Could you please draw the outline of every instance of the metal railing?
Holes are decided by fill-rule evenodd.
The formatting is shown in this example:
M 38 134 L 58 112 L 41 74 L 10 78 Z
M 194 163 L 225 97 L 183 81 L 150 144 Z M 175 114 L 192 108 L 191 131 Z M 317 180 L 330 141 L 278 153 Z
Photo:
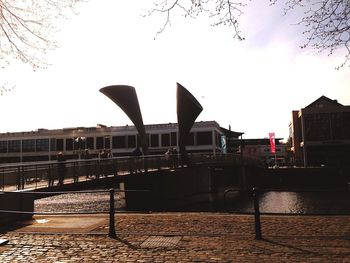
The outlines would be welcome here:
M 31 191 L 23 192 L 4 192 L 1 194 L 9 194 L 32 195 L 41 195 L 48 196 L 64 194 L 84 194 L 105 193 L 109 193 L 109 211 L 92 211 L 86 212 L 88 211 L 81 212 L 77 211 L 71 212 L 41 212 L 29 211 L 7 210 L 0 210 L 0 214 L 5 213 L 9 214 L 26 215 L 71 215 L 88 214 L 92 215 L 93 214 L 109 214 L 109 229 L 108 236 L 111 238 L 116 238 L 115 217 L 116 212 L 115 205 L 115 193 L 136 192 L 151 192 L 148 190 L 121 190 L 112 188 L 108 190 L 100 190 L 78 191 L 69 191 L 47 192 L 35 192 Z
M 276 215 L 281 216 L 286 215 L 290 216 L 292 215 L 299 216 L 303 215 L 304 216 L 311 215 L 315 216 L 316 215 L 350 215 L 350 212 L 346 213 L 304 213 L 297 212 L 291 213 L 269 212 L 261 212 L 260 207 L 260 197 L 262 193 L 267 192 L 280 192 L 315 193 L 337 193 L 341 192 L 345 193 L 349 193 L 349 189 L 340 189 L 342 190 L 336 189 L 336 191 L 333 189 L 330 190 L 328 189 L 321 190 L 323 189 L 276 189 L 261 188 L 254 187 L 251 192 L 253 204 L 253 212 L 235 212 L 235 214 L 245 214 L 254 215 L 254 221 L 255 239 L 259 240 L 263 239 L 262 234 L 261 219 L 261 215 Z M 226 207 L 228 203 L 227 200 L 227 195 L 232 192 L 238 192 L 242 189 L 238 188 L 231 188 L 224 191 L 224 202 Z
M 178 169 L 185 166 L 182 161 L 180 155 L 172 155 L 168 158 L 163 155 L 148 155 L 137 157 L 117 157 L 105 159 L 92 159 L 86 160 L 82 159 L 76 160 L 68 160 L 61 163 L 56 161 L 36 162 L 5 164 L 0 165 L 0 190 L 5 191 L 9 191 L 50 187 L 56 185 L 96 179 L 113 176 L 124 175 L 130 175 L 154 170 L 171 169 Z M 256 159 L 243 158 L 236 154 L 225 154 L 202 153 L 198 154 L 189 154 L 189 158 L 190 164 L 195 165 L 204 164 L 209 165 L 227 163 L 234 165 L 247 164 L 252 164 L 259 165 Z

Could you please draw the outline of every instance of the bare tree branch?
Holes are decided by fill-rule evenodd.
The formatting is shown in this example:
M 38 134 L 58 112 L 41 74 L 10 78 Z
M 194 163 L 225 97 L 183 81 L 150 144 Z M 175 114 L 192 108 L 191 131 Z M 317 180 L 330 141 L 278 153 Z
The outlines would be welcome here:
M 330 56 L 337 50 L 346 50 L 345 59 L 338 69 L 346 65 L 350 65 L 350 4 L 350 0 L 270 0 L 271 6 L 281 1 L 285 4 L 284 13 L 285 15 L 297 9 L 303 11 L 303 17 L 296 24 L 304 27 L 303 35 L 306 39 L 305 43 L 300 46 L 303 48 L 310 47 L 319 52 L 327 52 Z M 171 0 L 155 0 L 156 2 L 153 8 L 149 11 L 148 15 L 158 13 L 165 16 L 165 23 L 157 33 L 157 35 L 163 32 L 170 23 L 170 18 L 171 14 L 179 11 L 185 16 L 195 17 L 202 13 L 207 13 L 214 21 L 213 26 L 225 25 L 233 27 L 233 34 L 236 39 L 243 40 L 242 33 L 239 28 L 239 24 L 238 19 L 243 13 L 244 8 L 249 0 Z
M 207 13 L 209 17 L 215 20 L 215 22 L 211 24 L 214 26 L 224 25 L 233 27 L 234 37 L 240 40 L 244 40 L 239 29 L 238 17 L 243 13 L 243 8 L 247 5 L 244 3 L 250 0 L 233 1 L 231 0 L 174 0 L 170 1 L 166 0 L 162 0 L 155 3 L 153 8 L 149 10 L 148 15 L 151 15 L 155 13 L 159 13 L 164 16 L 165 20 L 164 24 L 156 34 L 156 36 L 163 32 L 170 23 L 171 22 L 170 17 L 172 13 L 179 11 L 186 17 L 195 17 L 202 13 Z
M 299 9 L 303 11 L 304 15 L 300 21 L 296 24 L 303 26 L 305 29 L 303 33 L 306 37 L 306 42 L 300 47 L 304 48 L 309 47 L 313 48 L 319 52 L 327 52 L 330 56 L 337 50 L 342 49 L 346 51 L 345 58 L 341 65 L 336 68 L 339 69 L 349 64 L 350 58 L 350 0 L 320 0 L 316 1 L 308 0 L 288 0 L 286 3 L 285 13 L 291 12 L 294 10 Z M 273 4 L 281 0 L 271 0 L 272 5 Z
M 57 30 L 53 23 L 55 18 L 64 17 L 68 10 L 74 12 L 74 6 L 78 3 L 86 0 L 0 0 L 0 67 L 4 67 L 16 58 L 27 64 L 31 65 L 34 69 L 47 66 L 44 56 L 47 50 L 57 47 L 57 44 L 54 40 L 53 35 Z

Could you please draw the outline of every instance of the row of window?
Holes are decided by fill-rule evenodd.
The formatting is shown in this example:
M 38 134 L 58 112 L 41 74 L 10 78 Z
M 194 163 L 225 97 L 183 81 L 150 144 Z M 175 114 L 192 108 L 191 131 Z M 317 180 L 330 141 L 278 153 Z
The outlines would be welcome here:
M 7 153 L 22 152 L 34 152 L 63 151 L 70 151 L 88 149 L 94 150 L 94 149 L 98 150 L 106 148 L 118 149 L 135 148 L 140 145 L 139 137 L 136 135 L 125 135 L 121 136 L 89 137 L 61 138 L 30 139 L 16 140 L 0 141 L 0 153 Z M 150 148 L 177 146 L 178 137 L 176 132 L 170 132 L 172 133 L 156 134 L 149 134 L 149 144 Z M 189 138 L 187 145 L 210 145 L 213 143 L 211 130 L 204 132 L 191 132 Z M 216 145 L 219 140 L 216 139 Z

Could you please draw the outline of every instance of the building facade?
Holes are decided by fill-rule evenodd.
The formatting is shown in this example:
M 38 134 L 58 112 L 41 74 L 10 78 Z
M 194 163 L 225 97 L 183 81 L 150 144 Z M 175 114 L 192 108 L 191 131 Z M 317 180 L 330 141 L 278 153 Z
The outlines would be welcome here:
M 98 125 L 95 127 L 81 127 L 50 130 L 46 129 L 39 129 L 35 131 L 9 133 L 0 133 L 0 162 L 4 163 L 11 162 L 40 161 L 54 160 L 59 152 L 63 152 L 68 159 L 78 159 L 85 149 L 88 149 L 92 157 L 97 157 L 101 150 L 106 149 L 110 150 L 113 156 L 126 156 L 131 155 L 135 148 L 140 146 L 137 129 L 133 126 L 117 126 L 107 127 L 103 125 Z M 200 152 L 221 153 L 220 137 L 224 134 L 216 121 L 202 121 L 194 124 L 191 130 L 190 137 L 186 147 L 188 152 Z M 164 154 L 169 147 L 178 147 L 178 127 L 177 123 L 169 123 L 167 124 L 161 124 L 145 125 L 146 132 L 148 136 L 149 154 Z
M 341 104 L 336 100 L 332 100 L 324 96 L 322 96 L 309 105 L 297 111 L 292 111 L 292 120 L 289 126 L 291 149 L 293 153 L 294 164 L 302 166 L 332 166 L 349 165 L 350 161 L 350 106 L 345 106 Z
M 262 138 L 260 139 L 244 139 L 242 145 L 243 143 L 243 156 L 255 158 L 259 159 L 268 166 L 284 166 L 288 164 L 287 155 L 287 148 L 285 144 L 281 143 L 282 138 L 275 138 L 275 153 L 271 152 L 270 142 L 269 138 Z

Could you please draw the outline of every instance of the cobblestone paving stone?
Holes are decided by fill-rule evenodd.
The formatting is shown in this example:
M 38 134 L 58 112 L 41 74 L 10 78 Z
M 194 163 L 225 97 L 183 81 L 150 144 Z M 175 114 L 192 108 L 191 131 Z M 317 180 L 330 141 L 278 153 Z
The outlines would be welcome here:
M 10 242 L 0 248 L 0 262 L 169 262 L 314 262 L 350 262 L 350 216 L 262 216 L 262 226 L 263 240 L 254 240 L 254 222 L 252 216 L 208 213 L 156 213 L 152 214 L 116 214 L 117 239 L 112 239 L 107 237 L 108 225 L 102 225 L 98 230 L 106 234 L 81 234 L 73 235 L 21 233 L 13 231 L 2 233 L 1 238 L 7 238 Z M 142 248 L 141 244 L 147 239 L 155 236 L 178 237 L 179 242 L 174 246 L 150 248 Z

